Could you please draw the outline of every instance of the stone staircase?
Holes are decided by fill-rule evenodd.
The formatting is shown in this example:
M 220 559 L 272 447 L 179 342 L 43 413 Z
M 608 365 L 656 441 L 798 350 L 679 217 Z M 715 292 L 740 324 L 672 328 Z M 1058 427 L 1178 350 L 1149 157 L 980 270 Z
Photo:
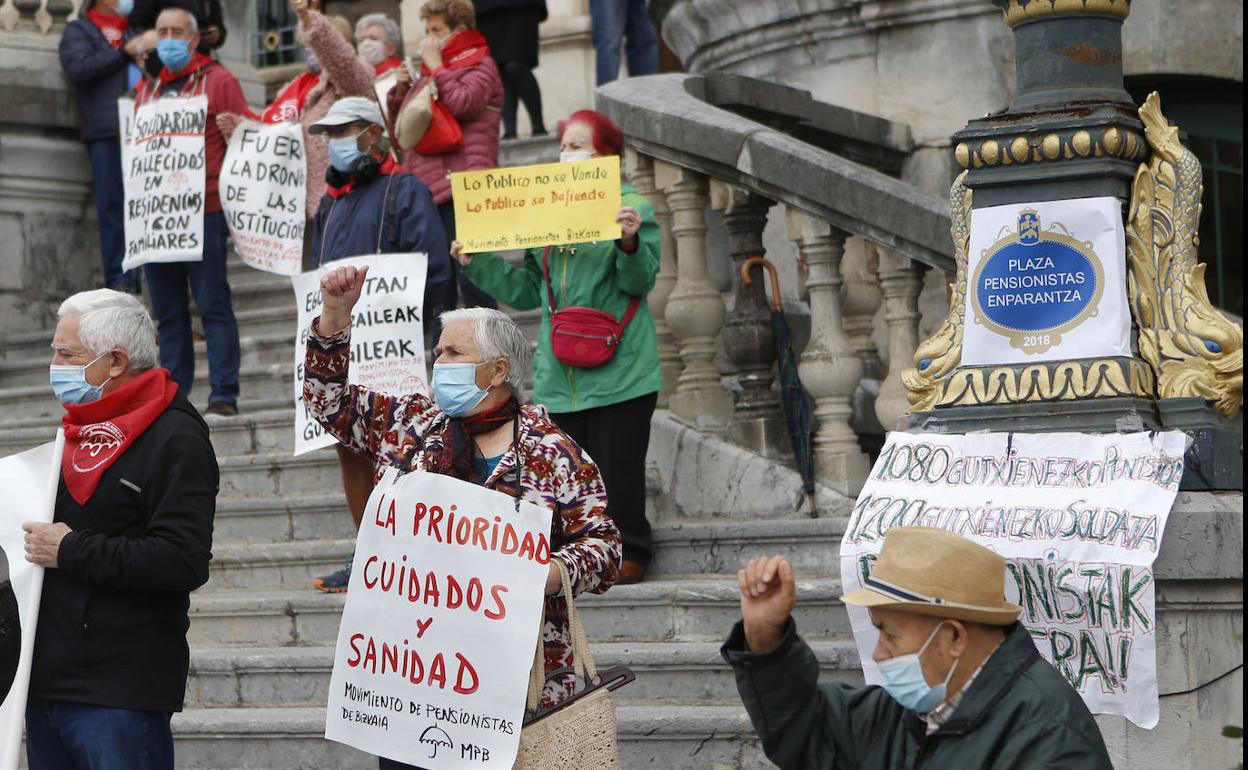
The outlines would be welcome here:
M 292 375 L 295 314 L 288 279 L 251 270 L 235 260 L 230 269 L 243 352 L 241 416 L 233 418 L 207 417 L 221 470 L 210 582 L 192 596 L 190 637 L 192 656 L 185 708 L 174 720 L 179 768 L 375 768 L 372 757 L 323 739 L 324 707 L 343 596 L 322 595 L 311 588 L 311 579 L 338 567 L 352 551 L 353 533 L 342 496 L 335 454 L 330 449 L 292 458 L 293 414 Z M 599 664 L 631 666 L 638 680 L 619 692 L 619 728 L 624 767 L 670 770 L 741 770 L 770 767 L 752 736 L 732 678 L 717 650 L 738 614 L 735 571 L 748 557 L 774 552 L 786 554 L 800 571 L 802 604 L 798 622 L 819 656 L 825 679 L 855 681 L 861 676 L 845 613 L 839 602 L 836 554 L 844 518 L 773 518 L 698 512 L 687 516 L 655 471 L 649 485 L 658 551 L 648 582 L 583 598 L 583 613 Z M 46 385 L 49 331 L 10 337 L 0 345 L 0 457 L 50 440 L 61 411 Z M 193 401 L 202 407 L 207 395 L 205 347 L 200 341 Z M 538 315 L 516 314 L 532 337 Z M 680 452 L 702 452 L 708 447 L 682 446 Z M 756 489 L 759 500 L 775 493 Z

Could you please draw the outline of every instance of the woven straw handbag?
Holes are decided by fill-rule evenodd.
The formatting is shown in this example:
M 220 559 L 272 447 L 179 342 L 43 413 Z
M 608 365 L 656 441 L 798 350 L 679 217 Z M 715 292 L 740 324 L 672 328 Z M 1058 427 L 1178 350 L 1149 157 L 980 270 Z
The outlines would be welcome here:
M 618 754 L 616 712 L 612 692 L 635 678 L 630 669 L 618 667 L 599 673 L 596 667 L 573 598 L 570 580 L 565 566 L 556 560 L 560 570 L 573 644 L 574 665 L 585 687 L 547 711 L 539 708 L 545 682 L 543 642 L 540 635 L 529 685 L 528 710 L 522 731 L 519 752 L 512 770 L 618 770 L 620 766 Z M 570 670 L 566 668 L 550 673 L 551 677 L 560 676 Z

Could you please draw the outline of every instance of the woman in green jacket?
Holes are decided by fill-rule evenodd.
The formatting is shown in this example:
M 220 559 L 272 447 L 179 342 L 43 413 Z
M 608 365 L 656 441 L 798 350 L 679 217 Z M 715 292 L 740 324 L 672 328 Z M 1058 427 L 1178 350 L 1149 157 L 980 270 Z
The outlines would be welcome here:
M 645 516 L 645 462 L 651 419 L 662 384 L 654 323 L 646 301 L 659 269 L 659 231 L 651 205 L 629 185 L 623 184 L 619 217 L 622 233 L 619 240 L 527 249 L 522 266 L 516 267 L 494 253 L 464 254 L 458 241 L 450 249 L 472 282 L 500 301 L 518 310 L 544 308 L 534 366 L 534 402 L 545 405 L 558 426 L 588 452 L 602 472 L 608 493 L 608 511 L 623 535 L 624 562 L 618 583 L 639 582 L 652 555 L 650 528 Z M 635 296 L 635 311 L 611 360 L 592 369 L 569 366 L 556 359 L 551 342 L 550 287 L 557 310 L 577 306 L 600 310 L 623 321 Z M 575 113 L 560 126 L 561 160 L 572 161 L 620 154 L 623 142 L 622 131 L 604 115 L 588 110 Z M 542 269 L 546 262 L 549 282 Z

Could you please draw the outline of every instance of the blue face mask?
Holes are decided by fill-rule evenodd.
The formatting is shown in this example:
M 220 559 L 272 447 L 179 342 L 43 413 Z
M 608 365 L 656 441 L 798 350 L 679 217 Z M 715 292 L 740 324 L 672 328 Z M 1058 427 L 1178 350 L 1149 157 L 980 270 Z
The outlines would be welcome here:
M 920 657 L 934 638 L 942 623 L 936 626 L 920 649 L 914 653 L 896 656 L 878 664 L 884 679 L 883 687 L 889 695 L 905 708 L 920 713 L 927 713 L 946 700 L 948 683 L 957 667 L 956 659 L 944 681 L 935 687 L 928 685 L 921 667 Z
M 116 8 L 116 13 L 121 16 L 128 16 L 133 12 L 134 6 L 134 0 L 118 0 Z
M 187 66 L 191 60 L 191 54 L 188 41 L 184 39 L 172 38 L 164 38 L 158 41 L 156 49 L 161 62 L 172 72 L 176 72 Z
M 489 393 L 476 386 L 476 369 L 489 361 L 476 364 L 471 363 L 453 364 L 437 364 L 433 365 L 432 385 L 435 403 L 450 417 L 462 417 L 482 402 Z
M 348 173 L 360 158 L 364 158 L 364 153 L 358 148 L 358 136 L 350 136 L 328 140 L 328 151 L 331 164 L 338 172 Z
M 62 404 L 71 405 L 80 405 L 96 401 L 100 398 L 104 387 L 112 378 L 108 378 L 98 386 L 91 386 L 86 379 L 86 369 L 108 354 L 104 353 L 84 366 L 70 365 L 50 365 L 50 384 L 55 395 Z

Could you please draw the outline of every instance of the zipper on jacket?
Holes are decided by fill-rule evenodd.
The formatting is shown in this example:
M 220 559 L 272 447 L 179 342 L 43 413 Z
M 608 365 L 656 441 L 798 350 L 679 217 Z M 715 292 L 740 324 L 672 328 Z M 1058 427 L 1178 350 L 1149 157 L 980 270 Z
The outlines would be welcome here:
M 564 261 L 562 269 L 561 278 L 562 306 L 568 307 L 567 286 L 568 271 L 570 259 L 570 254 L 566 251 L 564 251 Z

